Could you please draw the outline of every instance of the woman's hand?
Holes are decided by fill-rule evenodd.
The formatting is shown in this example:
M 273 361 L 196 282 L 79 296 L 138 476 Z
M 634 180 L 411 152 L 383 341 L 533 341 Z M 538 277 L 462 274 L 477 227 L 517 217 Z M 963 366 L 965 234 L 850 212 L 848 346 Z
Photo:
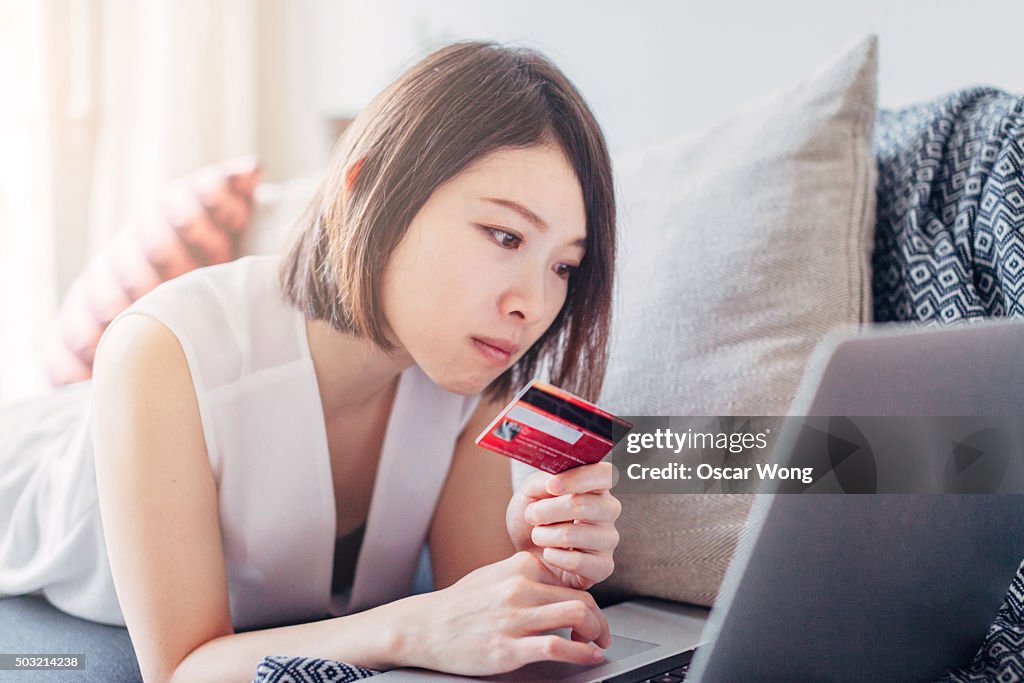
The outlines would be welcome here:
M 588 665 L 603 661 L 602 647 L 610 646 L 611 638 L 607 622 L 589 593 L 561 585 L 558 579 L 532 553 L 520 552 L 505 560 L 477 569 L 446 589 L 404 599 L 383 608 L 403 610 L 388 620 L 401 630 L 394 649 L 403 664 L 465 675 L 488 675 L 510 671 L 535 661 L 552 660 Z M 563 628 L 572 628 L 571 640 L 544 632 Z
M 613 482 L 613 467 L 607 461 L 570 469 L 557 475 L 541 472 L 532 473 L 510 500 L 506 515 L 506 525 L 516 550 L 531 552 L 545 563 L 564 585 L 585 590 L 610 576 L 614 568 L 613 552 L 620 539 L 614 524 L 621 512 L 621 503 L 609 492 Z

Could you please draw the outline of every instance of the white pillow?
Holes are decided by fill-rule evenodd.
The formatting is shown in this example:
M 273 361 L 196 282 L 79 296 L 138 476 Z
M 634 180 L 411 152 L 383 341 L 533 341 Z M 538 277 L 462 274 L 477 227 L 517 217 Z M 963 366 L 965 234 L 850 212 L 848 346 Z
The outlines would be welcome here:
M 242 236 L 239 246 L 239 256 L 284 254 L 289 245 L 289 241 L 294 235 L 295 224 L 311 201 L 323 174 L 314 173 L 281 183 L 263 182 L 255 188 L 251 223 L 247 232 Z
M 870 257 L 873 244 L 876 168 L 870 144 L 876 104 L 877 38 L 870 35 L 794 87 L 759 100 L 703 133 L 629 151 L 615 160 L 620 193 L 621 230 L 611 356 L 600 405 L 620 415 L 786 415 L 809 357 L 816 344 L 836 327 L 868 322 L 871 309 Z M 719 494 L 624 494 L 616 573 L 600 589 L 608 594 L 634 593 L 711 604 L 749 509 L 750 496 Z

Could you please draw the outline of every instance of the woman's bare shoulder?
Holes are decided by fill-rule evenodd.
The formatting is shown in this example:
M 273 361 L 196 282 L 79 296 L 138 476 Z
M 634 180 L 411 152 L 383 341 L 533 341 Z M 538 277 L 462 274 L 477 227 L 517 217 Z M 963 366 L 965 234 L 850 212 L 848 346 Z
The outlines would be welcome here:
M 188 363 L 181 343 L 171 329 L 153 317 L 140 314 L 124 316 L 114 321 L 104 334 L 95 357 L 93 373 L 93 429 L 104 431 L 112 429 L 123 435 L 134 432 L 137 438 L 157 438 L 161 434 L 173 438 L 182 438 L 187 434 L 200 444 L 202 431 L 196 395 Z
M 188 366 L 181 343 L 169 327 L 155 318 L 145 314 L 131 314 L 116 319 L 105 331 L 98 345 L 94 361 L 94 380 L 101 381 L 105 378 L 116 378 L 146 382 L 155 379 L 167 379 L 169 375 L 179 374 L 182 369 L 188 377 Z

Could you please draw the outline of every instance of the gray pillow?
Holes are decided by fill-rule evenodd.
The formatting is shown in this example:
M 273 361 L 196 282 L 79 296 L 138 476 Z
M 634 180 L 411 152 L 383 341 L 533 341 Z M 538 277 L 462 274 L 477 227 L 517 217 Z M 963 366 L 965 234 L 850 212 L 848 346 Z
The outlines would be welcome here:
M 622 211 L 620 252 L 610 366 L 599 405 L 621 415 L 785 415 L 790 407 L 812 348 L 833 329 L 868 322 L 871 308 L 869 263 L 873 240 L 876 171 L 870 143 L 876 104 L 877 37 L 868 36 L 794 87 L 758 100 L 704 133 L 629 151 L 616 159 Z M 615 574 L 598 588 L 603 595 L 640 594 L 711 605 L 751 503 L 749 495 L 713 494 L 624 494 Z

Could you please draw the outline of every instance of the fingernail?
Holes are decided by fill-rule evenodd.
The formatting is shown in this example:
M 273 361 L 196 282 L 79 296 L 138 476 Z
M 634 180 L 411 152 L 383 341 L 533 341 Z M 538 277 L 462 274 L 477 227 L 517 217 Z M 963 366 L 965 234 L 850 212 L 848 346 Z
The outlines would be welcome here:
M 533 504 L 527 506 L 524 510 L 524 516 L 527 521 L 531 523 L 534 521 L 533 514 Z
M 595 645 L 592 651 L 592 657 L 595 662 L 603 661 L 605 657 L 604 651 L 599 648 L 599 647 Z

